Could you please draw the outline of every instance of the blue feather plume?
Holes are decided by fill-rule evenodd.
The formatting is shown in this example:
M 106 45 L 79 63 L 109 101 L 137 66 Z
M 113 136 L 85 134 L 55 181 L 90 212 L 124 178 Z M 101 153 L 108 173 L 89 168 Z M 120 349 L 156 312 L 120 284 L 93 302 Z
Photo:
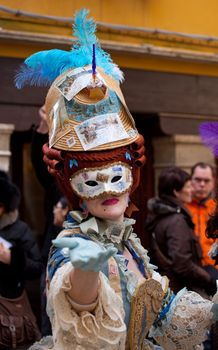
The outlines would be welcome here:
M 78 50 L 81 55 L 87 56 L 91 61 L 92 57 L 92 52 L 93 44 L 96 44 L 97 40 L 95 33 L 96 31 L 96 25 L 92 18 L 87 18 L 87 16 L 89 12 L 87 9 L 82 9 L 76 14 L 73 26 L 73 35 L 78 38 L 78 39 L 77 43 L 73 45 L 73 49 Z
M 33 70 L 25 64 L 22 64 L 20 68 L 15 77 L 15 84 L 16 88 L 20 89 L 24 87 L 27 83 L 31 86 L 44 86 L 48 85 L 49 86 L 51 82 L 50 81 L 49 79 L 47 80 L 42 76 L 41 67 L 39 64 L 38 69 Z
M 49 86 L 62 73 L 67 70 L 92 64 L 92 54 L 93 44 L 95 44 L 96 52 L 96 65 L 104 70 L 106 74 L 110 75 L 116 80 L 120 82 L 123 80 L 123 74 L 116 64 L 114 64 L 109 54 L 102 49 L 98 40 L 97 39 L 95 34 L 96 30 L 96 25 L 92 18 L 87 18 L 89 11 L 85 9 L 82 9 L 76 14 L 73 29 L 73 34 L 77 37 L 77 41 L 73 46 L 71 51 L 66 51 L 57 49 L 42 51 L 36 53 L 27 58 L 17 74 L 15 78 L 15 86 L 20 89 L 26 85 L 37 86 Z
M 27 84 L 31 86 L 47 86 L 51 85 L 54 80 L 63 72 L 65 71 L 67 66 L 71 65 L 71 56 L 70 52 L 56 49 L 53 50 L 41 51 L 34 54 L 27 58 L 15 78 L 15 84 L 18 89 L 23 87 Z

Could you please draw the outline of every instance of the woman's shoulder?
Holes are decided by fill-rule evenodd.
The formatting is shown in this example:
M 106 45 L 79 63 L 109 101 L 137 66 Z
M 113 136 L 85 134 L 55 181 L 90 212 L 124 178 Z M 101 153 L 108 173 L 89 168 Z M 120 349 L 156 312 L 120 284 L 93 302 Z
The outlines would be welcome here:
M 165 215 L 160 216 L 158 219 L 159 223 L 167 223 L 165 224 L 171 223 L 175 223 L 184 221 L 184 219 L 185 219 L 180 207 L 179 207 L 174 210 L 175 211 L 169 212 Z
M 184 211 L 182 207 L 178 207 L 177 211 L 176 212 L 171 214 L 168 218 L 168 219 L 172 225 L 180 226 L 182 224 L 188 224 L 188 226 L 190 226 L 191 220 L 191 218 L 188 212 Z
M 191 218 L 190 218 L 180 210 L 176 211 L 178 212 L 173 212 L 170 214 L 166 216 L 161 217 L 157 222 L 155 228 L 155 232 L 163 233 L 166 232 L 174 232 L 175 228 L 178 230 L 179 229 L 188 230 L 193 228 Z
M 14 225 L 13 230 L 15 231 L 15 235 L 22 240 L 27 241 L 35 241 L 35 238 L 33 233 L 30 227 L 26 222 L 19 219 L 14 223 Z
M 0 231 L 6 232 L 6 234 L 14 238 L 22 236 L 25 233 L 31 230 L 30 229 L 28 225 L 28 224 L 23 221 L 19 219 L 17 219 L 17 220 L 13 222 L 9 225 L 5 227 Z

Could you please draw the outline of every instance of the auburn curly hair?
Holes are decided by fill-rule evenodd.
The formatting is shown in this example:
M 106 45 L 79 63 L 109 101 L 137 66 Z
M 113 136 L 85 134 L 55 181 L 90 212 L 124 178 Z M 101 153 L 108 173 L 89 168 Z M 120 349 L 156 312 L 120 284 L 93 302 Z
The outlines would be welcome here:
M 80 198 L 74 193 L 70 183 L 71 176 L 79 170 L 84 168 L 97 167 L 115 162 L 121 161 L 130 165 L 132 168 L 133 183 L 130 194 L 133 193 L 138 186 L 140 178 L 140 168 L 144 165 L 146 160 L 145 155 L 144 139 L 142 135 L 140 135 L 135 142 L 129 145 L 110 150 L 100 151 L 89 151 L 83 152 L 63 151 L 53 148 L 49 148 L 48 143 L 43 146 L 44 157 L 43 158 L 47 166 L 50 173 L 55 176 L 62 192 L 68 199 L 71 209 L 78 209 Z

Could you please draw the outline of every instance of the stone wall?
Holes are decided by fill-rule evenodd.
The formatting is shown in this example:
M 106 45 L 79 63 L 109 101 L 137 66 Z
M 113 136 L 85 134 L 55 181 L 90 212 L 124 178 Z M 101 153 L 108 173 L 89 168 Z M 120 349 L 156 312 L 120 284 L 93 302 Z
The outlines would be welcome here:
M 206 147 L 202 143 L 199 136 L 195 135 L 180 135 L 176 135 L 163 137 L 153 138 L 154 158 L 154 163 L 155 185 L 156 190 L 157 186 L 158 177 L 162 169 L 170 166 L 175 165 L 180 167 L 188 172 L 190 172 L 191 167 L 196 163 L 202 161 L 214 165 L 215 161 L 212 152 Z
M 5 171 L 8 172 L 9 172 L 10 166 L 10 159 L 11 155 L 10 146 L 10 137 L 14 129 L 14 125 L 12 124 L 6 124 L 0 123 L 0 169 Z

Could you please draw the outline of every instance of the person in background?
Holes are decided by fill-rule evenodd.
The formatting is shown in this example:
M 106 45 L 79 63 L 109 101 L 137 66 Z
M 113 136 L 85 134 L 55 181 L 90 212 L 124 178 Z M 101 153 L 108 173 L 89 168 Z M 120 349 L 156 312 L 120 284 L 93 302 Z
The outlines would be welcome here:
M 12 183 L 8 176 L 4 171 L 0 171 L 0 282 L 0 295 L 5 298 L 12 299 L 19 298 L 25 290 L 25 282 L 39 277 L 41 274 L 43 266 L 39 250 L 32 233 L 27 224 L 19 219 L 18 207 L 20 202 L 20 192 L 16 185 Z M 35 329 L 38 333 L 33 341 L 36 340 L 39 335 L 37 328 Z M 3 315 L 1 315 L 0 320 L 4 320 Z M 6 324 L 1 324 L 0 327 L 6 326 Z M 10 331 L 7 336 L 10 337 Z
M 192 220 L 195 225 L 195 234 L 199 239 L 202 251 L 202 263 L 207 271 L 216 279 L 218 266 L 216 263 L 217 258 L 213 259 L 208 255 L 213 245 L 218 239 L 216 238 L 209 238 L 206 233 L 207 225 L 208 221 L 214 212 L 215 211 L 216 203 L 213 197 L 214 192 L 215 182 L 216 175 L 214 167 L 207 163 L 202 162 L 198 162 L 192 167 L 191 172 L 193 192 L 193 197 L 191 202 L 187 204 L 187 207 L 192 216 Z M 210 340 L 208 340 L 208 345 L 205 341 L 205 349 L 210 349 L 211 347 L 210 342 L 214 343 L 217 342 L 218 332 L 218 324 L 216 323 L 212 328 L 210 336 Z
M 63 196 L 59 199 L 59 200 L 55 206 L 53 210 L 54 218 L 54 222 L 53 220 L 54 225 L 60 228 L 61 229 L 66 218 L 67 214 L 69 210 L 68 203 L 67 199 Z M 53 237 L 52 238 L 53 240 Z
M 193 192 L 192 197 L 193 197 L 191 202 L 187 203 L 187 207 L 192 216 L 192 220 L 195 226 L 194 230 L 196 235 L 199 239 L 202 251 L 202 264 L 205 266 L 215 265 L 215 261 L 209 257 L 208 253 L 216 239 L 206 237 L 206 230 L 207 222 L 210 216 L 214 212 L 215 208 L 215 201 L 213 197 L 213 193 L 215 184 L 215 170 L 210 164 L 199 162 L 194 165 L 191 170 L 191 175 Z
M 47 236 L 47 241 L 50 246 L 51 246 L 52 240 L 55 239 L 58 234 L 63 228 L 64 221 L 66 220 L 67 214 L 69 210 L 68 203 L 67 199 L 63 196 L 59 199 L 59 200 L 54 207 L 53 211 L 54 219 L 53 218 L 54 229 Z M 47 298 L 46 297 L 46 269 L 45 267 L 41 277 L 41 287 L 40 285 L 41 291 L 41 332 L 43 336 L 50 335 L 52 334 L 51 325 L 49 318 L 46 311 Z
M 56 237 L 63 227 L 63 224 L 67 216 L 67 214 L 69 210 L 68 202 L 66 198 L 67 197 L 61 196 L 53 208 L 53 223 L 52 230 L 50 231 L 48 231 L 46 238 L 46 244 L 48 252 L 46 257 L 48 257 L 49 251 L 51 246 L 52 240 L 56 238 Z
M 45 278 L 47 261 L 52 239 L 55 238 L 60 231 L 62 223 L 58 224 L 55 223 L 54 215 L 57 211 L 57 216 L 59 216 L 61 210 L 55 209 L 58 204 L 63 205 L 59 201 L 61 198 L 61 193 L 54 177 L 49 174 L 47 167 L 43 160 L 43 156 L 42 147 L 44 143 L 48 141 L 48 127 L 46 119 L 45 107 L 43 104 L 39 109 L 38 113 L 39 117 L 39 125 L 33 129 L 31 149 L 31 154 L 32 162 L 35 172 L 37 178 L 44 190 L 44 212 L 45 224 L 42 236 L 42 240 L 40 241 L 41 251 L 44 266 L 40 281 L 41 315 L 41 333 L 45 336 L 51 334 L 51 327 L 49 319 L 46 312 L 45 282 Z
M 50 237 L 51 232 L 54 232 L 54 237 L 59 232 L 54 225 L 53 209 L 56 204 L 62 195 L 56 182 L 54 178 L 48 173 L 47 167 L 43 161 L 43 155 L 42 148 L 43 144 L 48 141 L 48 127 L 46 119 L 45 107 L 44 105 L 39 108 L 39 125 L 33 129 L 31 152 L 32 163 L 38 180 L 44 190 L 44 210 L 45 224 L 44 231 L 42 237 L 42 242 L 40 242 L 42 258 L 45 265 L 47 264 L 47 259 L 50 247 L 51 240 Z
M 202 254 L 198 238 L 194 235 L 194 225 L 192 222 L 191 217 L 184 205 L 192 201 L 192 192 L 191 179 L 190 175 L 178 167 L 174 166 L 162 171 L 159 177 L 158 186 L 158 194 L 159 198 L 153 198 L 148 201 L 148 206 L 150 214 L 147 220 L 146 229 L 152 237 L 150 254 L 153 261 L 158 267 L 161 274 L 166 275 L 170 280 L 170 287 L 176 292 L 185 287 L 189 289 L 197 291 L 203 294 L 204 290 L 210 295 L 215 293 L 216 289 L 216 281 L 211 277 L 209 273 L 205 271 L 201 264 L 201 260 Z
M 8 249 L 4 244 L 0 244 L 0 277 L 1 281 L 0 286 L 0 295 L 10 298 L 16 298 L 22 293 L 25 283 L 25 279 L 33 279 L 40 276 L 42 269 L 42 262 L 39 250 L 31 231 L 27 224 L 19 219 L 19 215 L 18 208 L 20 200 L 20 194 L 19 190 L 9 179 L 6 173 L 0 170 L 0 238 L 9 242 L 10 246 Z

